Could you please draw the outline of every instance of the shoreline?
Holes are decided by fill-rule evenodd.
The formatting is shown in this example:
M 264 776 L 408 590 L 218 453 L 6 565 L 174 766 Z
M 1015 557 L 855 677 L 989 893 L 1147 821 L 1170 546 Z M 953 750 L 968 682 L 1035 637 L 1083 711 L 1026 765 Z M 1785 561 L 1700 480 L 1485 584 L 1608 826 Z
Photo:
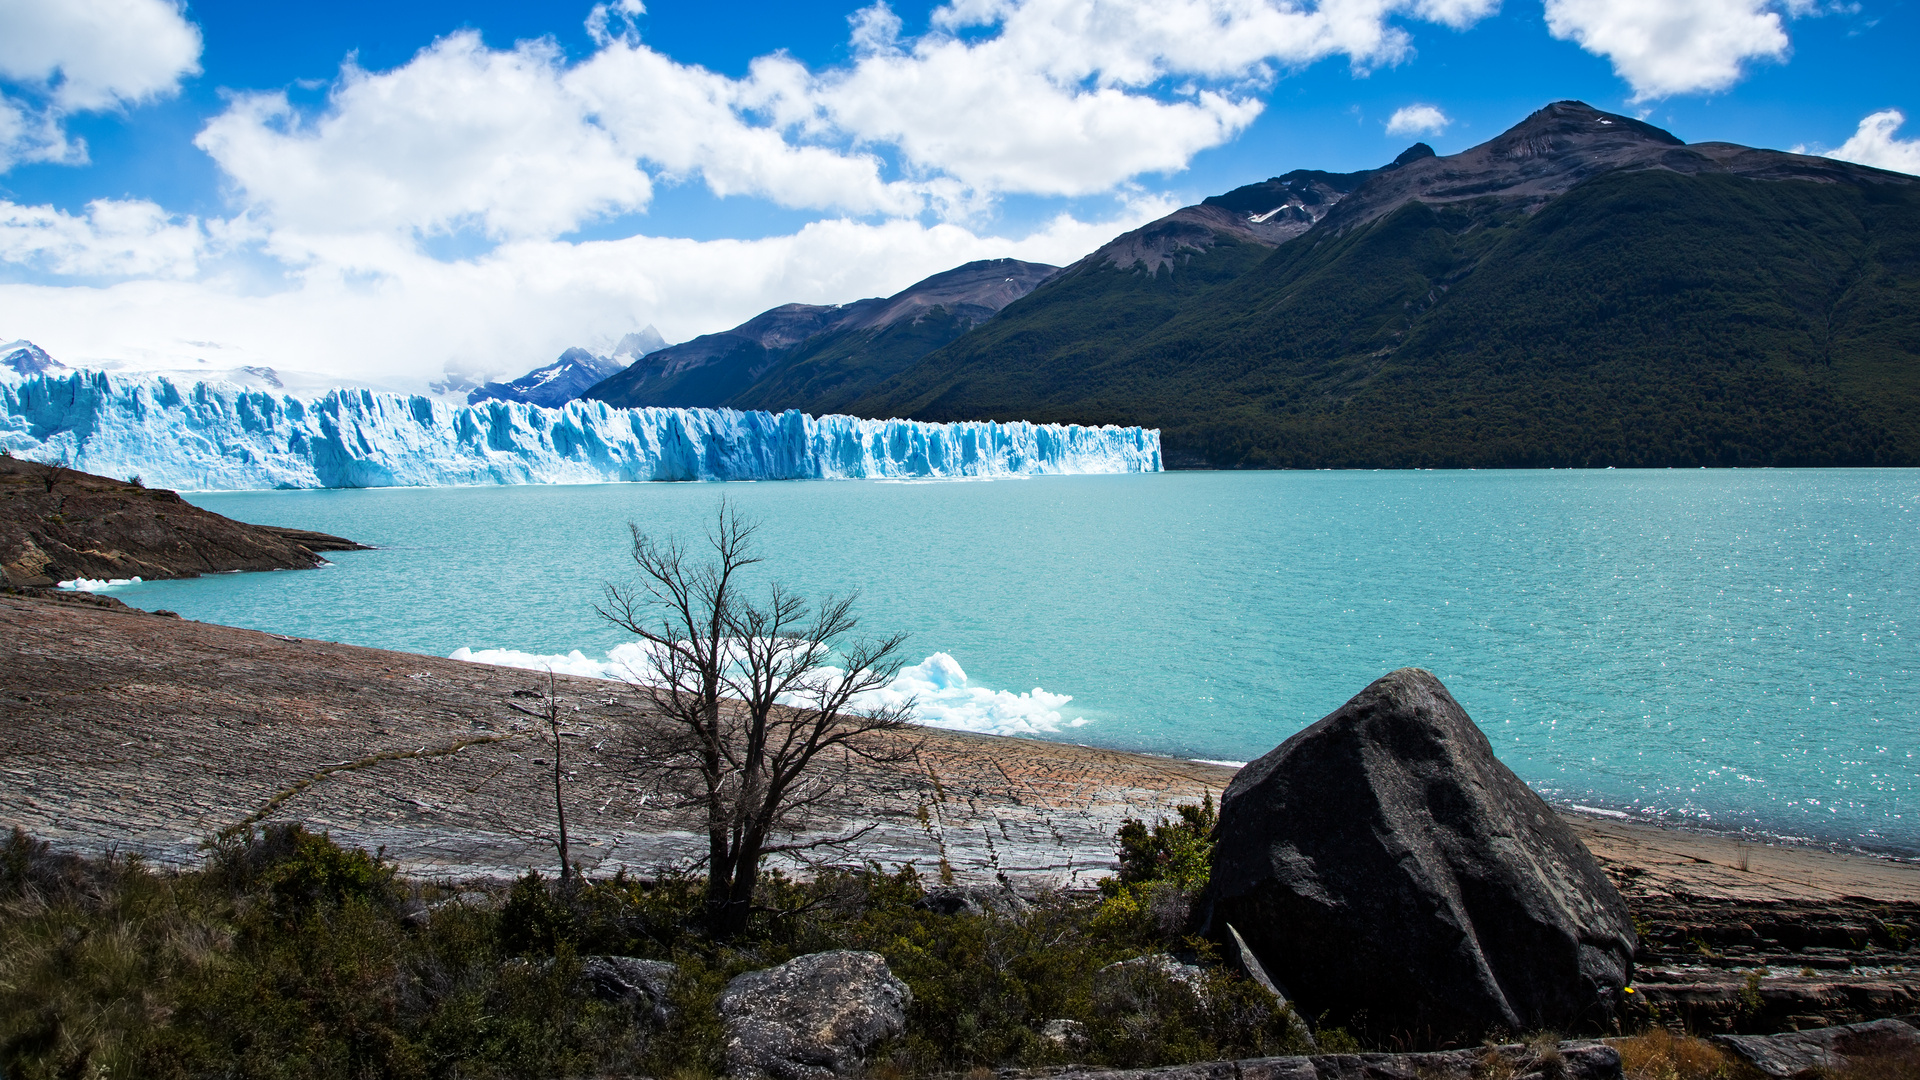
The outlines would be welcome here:
M 371 849 L 384 846 L 405 872 L 435 876 L 510 877 L 550 863 L 551 788 L 543 796 L 534 727 L 505 704 L 543 679 L 528 671 L 284 636 L 159 616 L 115 604 L 0 594 L 0 744 L 0 820 L 65 848 L 134 850 L 173 864 L 195 860 L 203 838 L 242 821 L 299 784 L 266 820 L 299 820 Z M 828 836 L 853 821 L 875 824 L 874 838 L 846 857 L 915 865 L 930 876 L 945 861 L 957 879 L 989 881 L 1002 874 L 1040 886 L 1089 887 L 1113 862 L 1114 831 L 1125 816 L 1148 819 L 1224 789 L 1236 770 L 1225 765 L 1058 742 L 921 727 L 911 732 L 920 750 L 908 764 L 851 769 L 809 832 Z M 1836 900 L 1847 896 L 1920 903 L 1920 864 L 1900 856 L 1766 841 L 1556 808 L 1604 864 L 1653 893 L 1753 900 Z M 560 696 L 580 708 L 566 751 L 570 833 L 587 868 L 646 868 L 681 861 L 700 844 L 688 822 L 621 780 L 618 732 L 636 713 L 623 684 L 559 675 Z

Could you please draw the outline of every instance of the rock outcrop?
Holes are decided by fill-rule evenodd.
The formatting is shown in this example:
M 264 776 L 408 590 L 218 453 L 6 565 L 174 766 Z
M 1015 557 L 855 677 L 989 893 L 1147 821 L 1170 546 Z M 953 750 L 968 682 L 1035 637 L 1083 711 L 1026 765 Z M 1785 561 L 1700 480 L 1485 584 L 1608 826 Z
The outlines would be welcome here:
M 591 955 L 582 958 L 579 981 L 583 988 L 601 1000 L 627 1006 L 638 1017 L 647 1019 L 656 1026 L 664 1026 L 673 1015 L 667 998 L 678 969 L 673 963 L 623 956 Z
M 1082 1066 L 1020 1073 L 1001 1071 L 1000 1080 L 1282 1080 L 1488 1080 L 1493 1077 L 1507 1077 L 1511 1080 L 1623 1080 L 1622 1060 L 1617 1050 L 1601 1041 L 1576 1040 L 1534 1045 L 1510 1044 L 1440 1052 L 1331 1054 L 1217 1061 L 1146 1069 L 1107 1068 Z
M 770 1077 L 774 1080 L 824 1080 L 857 1072 L 871 1047 L 906 1030 L 906 1009 L 912 997 L 909 987 L 892 974 L 883 958 L 876 953 L 841 950 L 800 956 L 774 968 L 742 974 L 731 981 L 717 1003 L 726 1029 L 727 1074 L 739 1078 Z
M 1715 1036 L 1714 1040 L 1768 1078 L 1824 1077 L 1872 1062 L 1881 1066 L 1883 1071 L 1868 1072 L 1863 1075 L 1913 1076 L 1912 1070 L 1920 1068 L 1920 1031 L 1899 1019 L 1884 1019 L 1872 1022 L 1770 1035 L 1741 1035 Z
M 1294 995 L 1305 1014 L 1382 1033 L 1476 1037 L 1493 1030 L 1590 1029 L 1609 1021 L 1630 978 L 1636 935 L 1625 901 L 1577 837 L 1532 790 L 1496 759 L 1484 735 L 1433 674 L 1402 668 L 1373 683 L 1338 710 L 1240 771 L 1223 797 L 1210 889 L 1210 932 L 1222 936 L 1232 923 L 1272 977 Z
M 0 457 L 0 582 L 16 586 L 48 586 L 71 579 L 171 579 L 223 571 L 310 568 L 326 563 L 316 552 L 363 549 L 363 545 L 327 534 L 242 523 L 191 505 L 175 492 L 10 457 Z

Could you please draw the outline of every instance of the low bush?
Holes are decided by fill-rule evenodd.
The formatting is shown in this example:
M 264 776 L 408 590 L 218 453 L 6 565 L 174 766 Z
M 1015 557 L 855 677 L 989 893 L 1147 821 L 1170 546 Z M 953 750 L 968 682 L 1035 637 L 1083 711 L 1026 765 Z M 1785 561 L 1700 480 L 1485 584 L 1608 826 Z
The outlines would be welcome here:
M 218 843 L 197 870 L 157 870 L 124 855 L 85 858 L 57 852 L 15 830 L 0 848 L 0 1074 L 11 1080 L 76 1077 L 460 1077 L 631 1075 L 690 1078 L 720 1073 L 725 1036 L 713 1005 L 731 977 L 824 949 L 877 951 L 914 992 L 905 1034 L 875 1053 L 874 1073 L 904 1076 L 1068 1062 L 1144 1066 L 1295 1051 L 1286 1012 L 1268 993 L 1213 963 L 1208 944 L 1186 936 L 1185 898 L 1202 886 L 1212 821 L 1210 804 L 1153 829 L 1130 822 L 1122 837 L 1123 879 L 1101 893 L 1044 893 L 1019 912 L 941 914 L 915 905 L 926 893 L 914 867 L 825 869 L 805 879 L 767 874 L 748 931 L 719 942 L 706 935 L 700 879 L 676 874 L 556 881 L 531 873 L 508 885 L 434 885 L 400 879 L 381 855 L 352 849 L 297 826 L 276 826 Z M 578 985 L 580 958 L 601 953 L 675 962 L 671 1022 L 661 1031 L 632 1007 L 596 1000 Z M 1201 963 L 1201 972 L 1166 961 L 1126 968 L 1125 979 L 1097 974 L 1118 961 L 1158 953 Z M 1054 1020 L 1074 1021 L 1070 1043 L 1045 1036 Z

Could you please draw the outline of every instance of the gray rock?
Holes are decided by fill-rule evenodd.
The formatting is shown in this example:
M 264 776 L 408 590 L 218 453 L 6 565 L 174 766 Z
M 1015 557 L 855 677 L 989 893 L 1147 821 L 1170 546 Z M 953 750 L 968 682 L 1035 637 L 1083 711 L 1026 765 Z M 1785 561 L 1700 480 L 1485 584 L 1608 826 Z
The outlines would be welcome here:
M 1516 1044 L 1434 1053 L 1382 1053 L 1272 1057 L 1144 1069 L 1073 1068 L 1047 1073 L 1049 1080 L 1482 1080 L 1490 1076 L 1507 1076 L 1515 1080 L 1622 1080 L 1621 1058 L 1612 1047 L 1597 1041 L 1568 1041 L 1545 1049 Z
M 1486 738 L 1433 674 L 1409 667 L 1386 675 L 1336 711 L 1238 772 L 1223 798 L 1210 887 L 1209 933 L 1220 939 L 1230 921 L 1274 981 L 1292 992 L 1307 1015 L 1330 1014 L 1331 1022 L 1389 1034 L 1478 1037 L 1492 1030 L 1591 1029 L 1607 1024 L 1631 975 L 1636 935 L 1625 902 L 1583 844 L 1538 796 L 1496 759 Z
M 1864 1055 L 1885 1056 L 1905 1053 L 1912 1060 L 1920 1060 L 1920 1031 L 1900 1020 L 1888 1019 L 1871 1022 L 1763 1036 L 1720 1035 L 1712 1039 L 1770 1078 L 1793 1078 L 1843 1071 L 1849 1067 L 1851 1058 Z
M 647 1016 L 655 1025 L 664 1025 L 671 1020 L 673 1012 L 668 1001 L 668 995 L 678 970 L 674 963 L 620 956 L 591 955 L 581 958 L 579 981 L 583 988 L 602 1000 L 632 1007 L 637 1014 Z
M 1088 1043 L 1085 1025 L 1072 1019 L 1055 1019 L 1047 1022 L 1040 1031 L 1041 1037 L 1068 1051 L 1076 1051 L 1084 1048 Z
M 1018 915 L 1030 910 L 1030 905 L 1011 889 L 1004 886 L 940 886 L 927 891 L 923 897 L 914 903 L 914 908 L 944 915 L 968 914 L 981 915 L 992 913 L 1007 915 Z
M 719 1012 L 725 1025 L 728 1075 L 740 1078 L 770 1077 L 774 1080 L 827 1080 L 859 1070 L 867 1051 L 882 1040 L 904 1033 L 911 992 L 876 953 L 841 950 L 802 956 L 773 968 L 747 973 L 732 979 L 718 1001 Z
M 1092 983 L 1094 1006 L 1101 1014 L 1110 1016 L 1154 1010 L 1162 995 L 1170 991 L 1185 996 L 1197 1004 L 1205 1002 L 1205 971 L 1200 967 L 1182 962 L 1170 955 L 1162 953 L 1139 957 L 1108 965 L 1094 972 Z

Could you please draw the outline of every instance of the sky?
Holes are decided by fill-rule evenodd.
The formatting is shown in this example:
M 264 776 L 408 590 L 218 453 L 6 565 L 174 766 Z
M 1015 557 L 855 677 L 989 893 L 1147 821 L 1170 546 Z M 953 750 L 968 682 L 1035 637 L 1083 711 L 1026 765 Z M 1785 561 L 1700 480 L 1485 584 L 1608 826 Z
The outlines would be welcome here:
M 838 303 L 890 293 L 967 260 L 1004 257 L 1065 265 L 1125 231 L 1204 197 L 1300 167 L 1347 171 L 1381 166 L 1417 140 L 1450 154 L 1487 140 L 1549 102 L 1569 98 L 1648 120 L 1683 138 L 1821 153 L 1920 175 L 1920 0 L 982 0 L 717 4 L 684 0 L 260 3 L 256 0 L 0 0 L 0 340 L 30 339 L 70 366 L 217 371 L 251 365 L 400 390 L 527 372 L 575 345 L 602 351 L 648 324 L 673 342 L 724 329 L 781 302 Z

